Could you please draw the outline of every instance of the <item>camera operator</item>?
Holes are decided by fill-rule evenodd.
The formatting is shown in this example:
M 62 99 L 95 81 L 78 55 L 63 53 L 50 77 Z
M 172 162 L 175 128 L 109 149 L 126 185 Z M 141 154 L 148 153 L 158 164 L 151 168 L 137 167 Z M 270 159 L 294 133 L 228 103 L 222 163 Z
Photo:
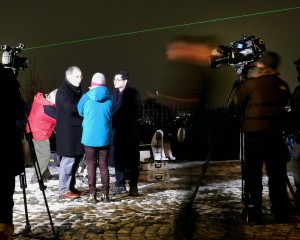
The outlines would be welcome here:
M 262 171 L 263 163 L 265 163 L 266 171 L 268 178 L 269 197 L 271 202 L 271 212 L 277 221 L 289 221 L 291 206 L 289 199 L 287 189 L 287 179 L 286 170 L 288 158 L 288 150 L 283 138 L 283 131 L 286 113 L 285 107 L 287 104 L 290 96 L 290 92 L 288 84 L 278 77 L 279 73 L 277 70 L 280 62 L 280 57 L 276 52 L 267 51 L 262 53 L 261 57 L 256 62 L 256 69 L 252 71 L 252 76 L 241 83 L 236 92 L 236 98 L 237 102 L 242 108 L 242 130 L 244 134 L 245 172 L 244 170 L 245 188 L 247 196 L 244 202 L 245 207 L 242 214 L 242 218 L 249 222 L 256 222 L 260 223 L 262 220 Z
M 300 206 L 300 57 L 298 60 L 294 62 L 296 65 L 296 69 L 298 73 L 298 77 L 297 77 L 299 84 L 294 90 L 290 100 L 291 112 L 293 118 L 293 122 L 292 126 L 294 137 L 294 142 L 293 149 L 290 161 L 291 163 L 291 168 L 293 175 L 295 185 L 296 189 L 295 194 L 295 202 L 297 206 L 299 212 Z
M 16 91 L 14 101 L 16 105 L 16 143 L 13 156 L 10 157 L 1 162 L 0 185 L 1 192 L 0 203 L 0 239 L 12 239 L 12 235 L 14 231 L 13 218 L 13 207 L 14 205 L 13 196 L 15 189 L 15 177 L 20 174 L 24 171 L 24 161 L 22 141 L 23 136 L 23 132 L 25 124 L 25 119 L 24 103 L 21 96 L 19 89 L 19 83 L 16 78 L 15 74 L 13 73 L 12 69 L 7 69 L 0 63 L 0 80 L 10 86 L 8 91 Z M 10 141 L 5 141 L 8 143 L 4 145 L 4 149 L 8 149 L 10 145 Z

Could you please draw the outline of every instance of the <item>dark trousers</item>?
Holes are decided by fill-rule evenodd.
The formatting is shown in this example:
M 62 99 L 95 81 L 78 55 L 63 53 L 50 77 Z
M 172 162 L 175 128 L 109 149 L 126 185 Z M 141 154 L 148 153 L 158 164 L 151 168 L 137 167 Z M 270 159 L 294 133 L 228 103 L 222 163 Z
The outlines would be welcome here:
M 109 159 L 110 157 L 110 166 L 115 167 L 115 180 L 116 178 L 115 186 L 120 187 L 125 187 L 127 178 L 129 181 L 129 187 L 133 187 L 137 186 L 138 182 L 139 175 L 140 157 L 139 145 L 138 138 L 134 137 L 126 139 L 131 134 L 126 134 L 119 131 L 119 133 L 115 128 L 112 132 L 113 140 L 113 144 L 111 145 L 110 154 Z
M 132 187 L 137 186 L 138 182 L 139 174 L 139 163 L 134 163 L 130 164 L 127 166 L 125 166 L 123 162 L 116 162 L 115 169 L 116 178 L 116 182 L 115 185 L 119 187 L 125 187 L 126 179 L 130 180 L 129 181 L 129 186 Z
M 9 225 L 13 224 L 13 207 L 14 205 L 13 196 L 15 189 L 15 175 L 13 174 L 7 174 L 1 173 L 0 176 L 0 182 L 1 188 L 0 186 L 1 191 L 0 202 L 0 209 L 1 207 L 0 214 L 0 223 L 3 223 Z
M 260 213 L 262 209 L 262 192 L 263 188 L 262 183 L 262 171 L 263 163 L 265 163 L 266 171 L 268 178 L 269 197 L 272 205 L 271 210 L 274 213 L 279 214 L 287 213 L 290 209 L 290 203 L 287 190 L 287 183 L 286 166 L 288 155 L 287 147 L 283 139 L 282 134 L 255 132 L 257 133 L 244 133 L 245 141 L 245 160 L 246 164 L 244 173 L 245 184 L 245 188 L 249 193 L 249 203 L 254 205 L 254 208 Z
M 110 186 L 109 179 L 108 158 L 109 152 L 109 148 L 108 146 L 102 147 L 94 147 L 84 146 L 87 165 L 88 182 L 90 195 L 91 194 L 96 194 L 96 183 L 97 177 L 96 172 L 98 167 L 100 171 L 101 185 L 101 189 L 102 193 L 107 194 L 109 190 L 109 184 Z
M 16 133 L 14 153 L 10 159 L 7 159 L 1 163 L 0 178 L 0 187 L 1 191 L 0 200 L 0 223 L 9 225 L 13 224 L 13 210 L 14 204 L 13 197 L 15 189 L 15 179 L 17 175 L 21 174 L 25 170 L 24 166 L 22 138 L 23 138 L 23 133 L 21 127 L 16 127 Z M 7 146 L 5 145 L 4 149 Z M 8 144 L 8 142 L 7 147 L 9 147 Z

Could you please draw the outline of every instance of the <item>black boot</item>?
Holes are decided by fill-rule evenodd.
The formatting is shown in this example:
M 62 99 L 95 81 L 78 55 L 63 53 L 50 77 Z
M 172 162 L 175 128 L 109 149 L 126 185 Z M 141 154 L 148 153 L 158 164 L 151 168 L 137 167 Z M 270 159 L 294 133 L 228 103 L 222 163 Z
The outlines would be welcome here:
M 108 193 L 102 193 L 101 198 L 102 202 L 105 203 L 109 203 L 110 202 L 109 195 Z
M 136 186 L 130 186 L 129 192 L 129 196 L 138 196 L 139 195 L 138 191 L 138 187 Z

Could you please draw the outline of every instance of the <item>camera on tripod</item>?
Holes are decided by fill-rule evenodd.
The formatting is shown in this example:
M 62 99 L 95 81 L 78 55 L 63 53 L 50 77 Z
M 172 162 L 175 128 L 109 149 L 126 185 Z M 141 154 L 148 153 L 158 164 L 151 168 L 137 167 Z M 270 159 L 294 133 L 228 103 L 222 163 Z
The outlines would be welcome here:
M 231 43 L 230 46 L 226 46 L 220 45 L 216 50 L 219 56 L 213 56 L 211 60 L 211 67 L 220 67 L 221 64 L 226 65 L 238 67 L 236 66 L 242 66 L 247 65 L 256 61 L 260 57 L 262 52 L 265 51 L 265 41 L 261 38 L 256 38 L 254 35 L 248 36 L 243 35 L 243 37 L 241 40 Z
M 14 70 L 15 71 L 21 69 L 26 69 L 28 66 L 28 59 L 24 57 L 20 57 L 16 55 L 19 53 L 20 53 L 25 46 L 23 43 L 20 43 L 19 46 L 15 47 L 11 47 L 7 45 L 2 45 L 1 47 L 4 51 L 2 55 L 2 63 L 5 68 L 10 68 Z

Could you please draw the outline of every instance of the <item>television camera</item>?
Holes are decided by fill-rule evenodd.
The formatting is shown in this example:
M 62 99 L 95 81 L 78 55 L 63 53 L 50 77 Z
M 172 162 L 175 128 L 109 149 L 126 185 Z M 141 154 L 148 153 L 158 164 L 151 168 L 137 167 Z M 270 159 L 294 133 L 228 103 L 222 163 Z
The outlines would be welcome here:
M 221 45 L 216 49 L 216 53 L 211 57 L 211 67 L 220 67 L 221 64 L 226 65 L 233 66 L 236 68 L 246 65 L 252 67 L 251 63 L 255 62 L 261 55 L 262 52 L 265 51 L 265 41 L 261 38 L 256 38 L 254 35 L 248 36 L 243 35 L 242 39 L 231 43 L 230 46 L 225 46 Z
M 16 54 L 20 53 L 25 46 L 23 43 L 20 43 L 19 46 L 15 47 L 11 47 L 7 45 L 3 45 L 2 44 L 1 49 L 5 51 L 2 54 L 2 63 L 5 68 L 10 68 L 14 71 L 17 71 L 21 69 L 26 69 L 28 66 L 28 59 L 24 57 L 20 57 Z

